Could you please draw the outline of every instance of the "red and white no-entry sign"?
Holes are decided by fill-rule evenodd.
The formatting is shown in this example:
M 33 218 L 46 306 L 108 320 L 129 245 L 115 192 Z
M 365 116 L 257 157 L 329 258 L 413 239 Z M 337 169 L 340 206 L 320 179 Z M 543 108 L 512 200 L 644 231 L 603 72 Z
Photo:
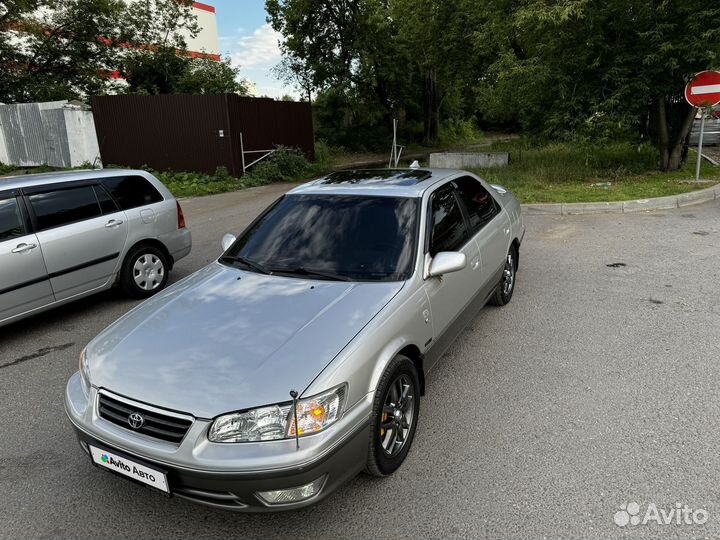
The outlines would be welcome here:
M 686 85 L 685 92 L 685 97 L 687 101 L 691 106 L 703 108 L 715 106 L 720 103 L 720 72 L 714 71 L 704 71 L 699 73 Z

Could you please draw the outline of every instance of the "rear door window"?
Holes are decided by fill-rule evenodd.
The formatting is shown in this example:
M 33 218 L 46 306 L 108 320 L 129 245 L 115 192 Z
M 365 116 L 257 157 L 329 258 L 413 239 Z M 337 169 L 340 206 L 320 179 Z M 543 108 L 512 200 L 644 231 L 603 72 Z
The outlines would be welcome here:
M 153 185 L 144 178 L 137 176 L 121 176 L 102 179 L 102 183 L 108 190 L 123 211 L 163 201 L 162 196 Z
M 27 196 L 36 218 L 38 231 L 44 230 L 101 216 L 101 210 L 92 185 L 84 186 L 32 194 Z
M 500 209 L 499 205 L 490 193 L 476 179 L 469 177 L 464 177 L 454 181 L 458 194 L 466 209 L 468 214 L 472 234 L 476 233 L 486 225 L 499 213 Z
M 23 236 L 26 234 L 25 228 L 16 197 L 10 197 L 8 198 L 0 198 L 0 242 Z
M 118 207 L 114 200 L 110 196 L 104 187 L 99 185 L 94 187 L 95 192 L 103 214 L 109 214 L 113 213 L 118 212 Z
M 468 238 L 467 231 L 461 209 L 457 201 L 452 185 L 448 185 L 441 188 L 432 196 L 431 217 L 431 224 L 430 255 L 433 256 L 439 252 L 446 251 L 456 251 L 464 245 Z

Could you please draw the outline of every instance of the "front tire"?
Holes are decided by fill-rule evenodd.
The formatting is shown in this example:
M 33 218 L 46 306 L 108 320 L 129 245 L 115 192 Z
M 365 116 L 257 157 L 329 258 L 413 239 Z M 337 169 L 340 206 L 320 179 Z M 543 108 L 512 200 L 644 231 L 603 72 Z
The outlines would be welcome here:
M 513 244 L 510 248 L 506 257 L 505 263 L 500 281 L 494 294 L 491 299 L 492 304 L 500 307 L 509 303 L 512 298 L 515 287 L 517 270 L 517 249 Z
M 392 360 L 379 381 L 374 400 L 371 421 L 371 429 L 366 469 L 367 474 L 379 477 L 390 475 L 400 467 L 409 452 L 414 436 L 419 416 L 420 385 L 417 370 L 413 362 L 405 355 L 399 355 Z
M 120 280 L 120 286 L 125 294 L 134 298 L 147 298 L 162 290 L 167 284 L 169 269 L 169 262 L 167 256 L 158 248 L 147 245 L 140 245 L 132 249 L 125 258 L 121 271 Z

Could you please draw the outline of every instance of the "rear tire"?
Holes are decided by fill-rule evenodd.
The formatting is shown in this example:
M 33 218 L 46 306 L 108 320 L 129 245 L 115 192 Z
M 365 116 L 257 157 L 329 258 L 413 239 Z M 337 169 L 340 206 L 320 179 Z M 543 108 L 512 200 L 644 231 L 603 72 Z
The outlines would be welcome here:
M 410 359 L 403 355 L 399 355 L 392 360 L 380 380 L 374 397 L 366 471 L 370 475 L 380 477 L 390 475 L 400 467 L 409 452 L 414 436 L 419 416 L 420 383 L 416 367 Z
M 159 248 L 147 245 L 140 245 L 133 248 L 126 257 L 123 263 L 120 276 L 120 286 L 125 294 L 133 298 L 147 298 L 162 290 L 167 284 L 169 269 L 169 259 Z
M 500 281 L 493 296 L 491 298 L 490 303 L 501 307 L 509 303 L 512 298 L 515 289 L 518 258 L 517 248 L 512 244 L 508 252 Z

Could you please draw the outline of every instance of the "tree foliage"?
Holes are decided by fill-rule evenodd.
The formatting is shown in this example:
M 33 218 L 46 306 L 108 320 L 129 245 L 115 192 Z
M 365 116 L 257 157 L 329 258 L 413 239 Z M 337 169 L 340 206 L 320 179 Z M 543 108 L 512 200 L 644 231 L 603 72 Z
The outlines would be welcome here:
M 286 55 L 280 70 L 286 80 L 294 80 L 304 94 L 319 93 L 322 100 L 337 107 L 326 111 L 338 125 L 355 132 L 373 131 L 380 123 L 385 133 L 393 117 L 402 117 L 423 123 L 423 139 L 430 144 L 437 139 L 442 109 L 449 118 L 458 113 L 466 102 L 468 77 L 474 76 L 470 65 L 476 63 L 476 57 L 467 54 L 473 10 L 468 8 L 474 3 L 467 0 L 267 0 L 266 5 L 271 25 L 285 37 L 280 46 Z
M 118 50 L 107 43 L 122 40 L 121 20 L 126 6 L 119 0 L 7 0 L 0 3 L 0 102 L 36 101 L 73 98 L 103 91 L 112 83 L 102 76 L 105 71 L 111 69 L 117 58 Z M 40 16 L 38 10 L 48 10 L 50 15 Z
M 232 92 L 245 93 L 245 86 L 239 78 L 238 69 L 231 66 L 228 61 L 216 62 L 205 59 L 190 59 L 187 55 L 186 36 L 195 36 L 200 31 L 190 0 L 136 0 L 130 3 L 119 0 L 0 0 L 0 102 L 24 102 L 79 98 L 115 91 L 135 91 L 143 93 L 215 93 Z M 118 70 L 128 79 L 129 87 L 118 84 L 111 75 Z
M 681 97 L 684 85 L 695 72 L 720 67 L 720 5 L 706 0 L 404 0 L 267 0 L 268 20 L 282 35 L 283 64 L 280 71 L 305 91 L 317 95 L 319 123 L 334 121 L 332 137 L 371 131 L 381 125 L 386 134 L 392 116 L 401 118 L 405 126 L 422 123 L 422 138 L 428 145 L 436 140 L 441 127 L 451 121 L 476 121 L 483 127 L 523 130 L 545 139 L 598 140 L 652 140 L 660 149 L 662 169 L 678 168 L 694 113 Z

